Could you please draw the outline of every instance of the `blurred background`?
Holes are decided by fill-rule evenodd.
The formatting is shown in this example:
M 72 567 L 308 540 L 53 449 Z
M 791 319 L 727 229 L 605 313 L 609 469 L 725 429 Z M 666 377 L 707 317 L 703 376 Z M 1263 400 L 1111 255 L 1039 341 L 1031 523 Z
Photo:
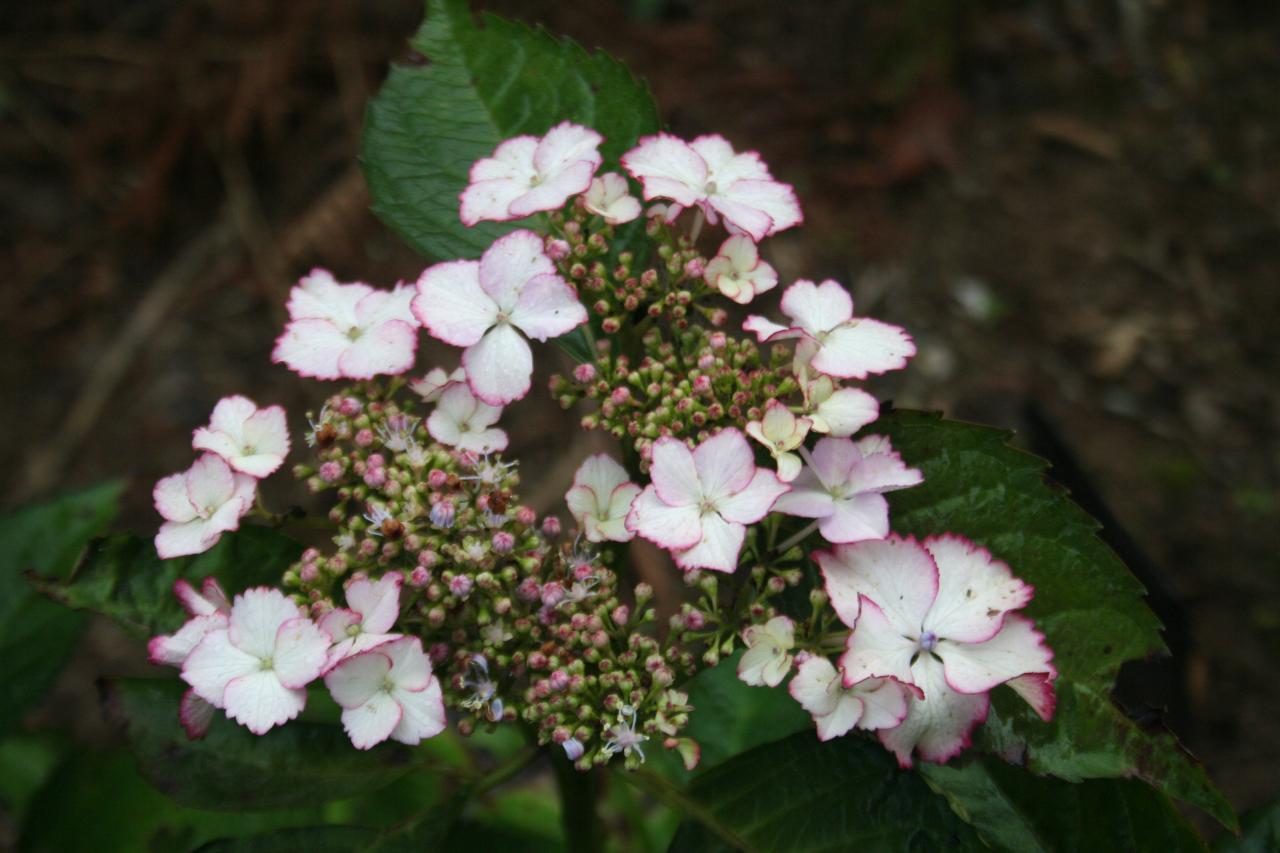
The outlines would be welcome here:
M 1177 660 L 1127 673 L 1122 698 L 1140 720 L 1171 725 L 1241 811 L 1274 797 L 1280 753 L 1280 490 L 1280 28 L 1280 5 L 1264 0 L 1042 0 L 1038 2 L 751 0 L 498 0 L 474 4 L 608 50 L 647 80 L 672 131 L 687 136 L 714 131 L 762 154 L 777 176 L 796 185 L 808 220 L 764 247 L 783 279 L 833 277 L 851 286 L 860 311 L 910 327 L 921 348 L 908 372 L 878 390 L 895 403 L 1020 430 L 1020 441 L 1055 461 L 1055 475 L 1107 525 L 1109 540 L 1146 581 Z M 315 265 L 382 286 L 415 279 L 425 264 L 372 216 L 357 162 L 363 113 L 391 62 L 412 60 L 405 43 L 422 18 L 417 0 L 294 0 L 288 3 L 48 0 L 7 6 L 0 38 L 0 375 L 4 384 L 0 509 L 117 476 L 129 479 L 124 525 L 146 534 L 158 524 L 149 502 L 153 481 L 190 463 L 188 437 L 225 393 L 286 405 L 295 423 L 328 392 L 268 362 L 290 284 Z M 29 721 L 108 741 L 91 685 L 98 674 L 146 669 L 141 648 L 96 623 L 54 695 Z M 537 392 L 508 411 L 518 456 L 547 475 L 524 490 L 538 509 L 553 509 L 587 447 L 564 447 L 563 413 Z M 284 476 L 272 483 L 282 503 L 304 497 Z M 424 341 L 424 365 L 453 358 Z

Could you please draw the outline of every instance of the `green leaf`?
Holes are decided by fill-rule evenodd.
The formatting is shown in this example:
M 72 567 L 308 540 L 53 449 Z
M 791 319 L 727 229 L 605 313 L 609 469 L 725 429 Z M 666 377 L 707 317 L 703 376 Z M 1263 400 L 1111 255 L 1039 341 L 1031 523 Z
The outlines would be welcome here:
M 23 575 L 32 572 L 64 578 L 88 540 L 106 529 L 115 516 L 122 483 L 107 483 L 36 506 L 21 509 L 0 519 L 0 660 L 4 661 L 5 678 L 0 681 L 0 734 L 9 730 L 21 719 L 22 713 L 50 687 L 79 638 L 84 618 L 42 598 Z
M 699 776 L 689 788 L 687 808 L 704 819 L 684 822 L 671 845 L 671 852 L 733 849 L 780 851 L 910 850 L 973 849 L 981 846 L 972 829 L 954 814 L 945 800 L 932 792 L 918 774 L 898 768 L 893 758 L 879 745 L 859 736 L 845 737 L 823 744 L 813 732 L 801 732 L 783 740 L 753 749 Z
M 1204 843 L 1166 795 L 1137 780 L 1093 780 L 1075 784 L 1046 777 L 1038 777 L 989 757 L 963 766 L 920 765 L 920 770 L 926 781 L 949 801 L 958 815 L 972 825 L 993 849 L 1021 853 L 1028 850 L 1061 853 L 1115 850 L 1204 851 Z
M 1213 849 L 1218 853 L 1272 853 L 1280 848 L 1280 800 L 1251 811 L 1243 817 L 1241 834 L 1237 836 L 1225 833 L 1215 842 Z
M 256 585 L 278 585 L 286 568 L 299 557 L 303 546 L 273 528 L 248 526 L 227 534 L 209 551 L 195 556 L 161 560 L 156 553 L 153 541 L 128 535 L 117 535 L 92 541 L 69 579 L 63 582 L 41 579 L 41 589 L 70 608 L 88 610 L 109 616 L 135 637 L 145 638 L 179 628 L 186 617 L 172 590 L 176 580 L 183 578 L 196 584 L 209 575 L 215 576 L 230 596 Z
M 877 420 L 873 431 L 888 435 L 906 462 L 923 470 L 924 484 L 888 495 L 894 531 L 920 537 L 952 531 L 981 544 L 1036 588 L 1036 595 L 1025 612 L 1037 622 L 1055 652 L 1059 704 L 1053 722 L 1046 724 L 1002 688 L 993 693 L 993 711 L 979 738 L 984 747 L 1010 759 L 1023 761 L 1033 773 L 1050 773 L 1069 780 L 1136 775 L 1177 798 L 1200 807 L 1230 828 L 1238 824 L 1232 809 L 1195 760 L 1166 732 L 1140 729 L 1114 705 L 1109 695 L 1122 662 L 1166 652 L 1159 623 L 1144 602 L 1145 589 L 1097 535 L 1098 524 L 1046 479 L 1045 461 L 1008 446 L 1009 432 L 941 419 L 938 415 L 899 411 Z
M 123 724 L 130 749 L 138 759 L 139 771 L 151 784 L 177 802 L 200 808 L 226 810 L 258 810 L 317 804 L 373 791 L 396 780 L 412 769 L 412 752 L 398 744 L 388 743 L 366 751 L 354 750 L 340 727 L 297 720 L 259 737 L 222 716 L 216 717 L 207 735 L 199 740 L 188 740 L 178 721 L 178 706 L 184 685 L 175 680 L 125 680 L 112 685 L 108 700 L 108 713 Z
M 222 839 L 198 847 L 198 853 L 295 853 L 300 850 L 309 853 L 348 853 L 367 849 L 376 841 L 378 834 L 375 830 L 351 826 L 317 826 L 311 827 L 283 829 L 244 838 Z
M 477 257 L 497 237 L 520 224 L 486 223 L 467 229 L 459 219 L 459 195 L 468 182 L 469 169 L 476 160 L 489 155 L 501 140 L 520 134 L 541 134 L 564 119 L 593 127 L 607 138 L 601 150 L 606 168 L 615 167 L 618 159 L 642 135 L 658 131 L 657 111 L 647 90 L 622 64 L 601 52 L 590 53 L 571 41 L 485 14 L 477 24 L 464 0 L 428 0 L 426 20 L 410 43 L 420 59 L 414 64 L 395 67 L 368 111 L 364 135 L 363 165 L 376 214 L 420 253 L 440 259 Z

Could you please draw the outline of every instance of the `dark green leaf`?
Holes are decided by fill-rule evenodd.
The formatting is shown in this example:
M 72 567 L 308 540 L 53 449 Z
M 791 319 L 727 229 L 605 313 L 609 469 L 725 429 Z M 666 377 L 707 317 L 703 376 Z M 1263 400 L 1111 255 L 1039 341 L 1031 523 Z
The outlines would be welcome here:
M 994 709 L 980 740 L 986 748 L 1025 763 L 1032 772 L 1054 774 L 1070 780 L 1137 775 L 1169 794 L 1201 807 L 1229 827 L 1237 824 L 1233 810 L 1196 763 L 1168 733 L 1139 729 L 1114 706 L 1109 695 L 1121 662 L 1165 652 L 1158 622 L 1145 603 L 1142 586 L 1097 535 L 1098 524 L 1046 479 L 1046 462 L 1007 445 L 1009 433 L 914 412 L 894 412 L 875 423 L 874 431 L 888 435 L 908 463 L 923 469 L 924 484 L 889 495 L 896 532 L 924 536 L 952 531 L 985 546 L 1037 589 L 1028 610 L 1057 654 L 1059 706 L 1054 721 L 1047 725 L 1003 690 L 996 690 Z
M 67 582 L 42 581 L 43 591 L 70 607 L 106 614 L 136 637 L 145 638 L 178 628 L 186 618 L 173 592 L 174 581 L 182 577 L 198 585 L 205 576 L 215 575 L 230 596 L 256 585 L 278 585 L 286 568 L 301 554 L 302 545 L 271 528 L 247 525 L 224 536 L 211 550 L 196 556 L 163 560 L 158 557 L 152 540 L 119 534 L 92 542 Z
M 115 516 L 122 483 L 107 483 L 44 504 L 22 509 L 0 519 L 0 660 L 4 661 L 5 678 L 0 681 L 0 734 L 9 730 L 19 719 L 28 706 L 47 691 L 78 639 L 84 618 L 42 598 L 25 579 L 26 571 L 61 578 L 66 576 L 89 538 L 104 532 Z
M 130 748 L 137 758 L 140 771 L 155 787 L 179 803 L 207 809 L 255 810 L 317 804 L 373 791 L 396 780 L 412 768 L 412 752 L 398 744 L 387 743 L 367 751 L 354 750 L 340 727 L 297 720 L 259 737 L 219 715 L 201 740 L 188 740 L 178 721 L 178 704 L 184 685 L 175 679 L 122 681 L 110 686 L 108 712 L 123 724 Z
M 975 828 L 992 849 L 1016 852 L 1041 851 L 1056 853 L 1088 853 L 1099 850 L 1203 851 L 1204 843 L 1167 796 L 1140 781 L 1125 779 L 1098 779 L 1075 784 L 1047 777 L 1038 777 L 989 757 L 963 766 L 920 765 L 925 780 L 951 803 L 954 810 Z
M 310 853 L 348 853 L 368 849 L 379 836 L 375 830 L 358 827 L 342 826 L 316 826 L 312 827 L 283 829 L 244 838 L 222 839 L 198 847 L 198 853 L 296 853 L 301 850 Z
M 688 820 L 681 827 L 670 849 L 674 851 L 708 851 L 740 847 L 748 850 L 777 851 L 914 850 L 973 849 L 981 847 L 973 831 L 952 812 L 945 800 L 932 792 L 917 773 L 900 770 L 892 757 L 878 744 L 855 735 L 822 744 L 813 732 L 801 732 L 788 738 L 751 750 L 699 776 L 689 788 L 690 810 L 702 814 L 706 821 Z
M 1219 853 L 1272 853 L 1280 849 L 1280 800 L 1256 809 L 1245 815 L 1242 821 L 1242 830 L 1239 836 L 1224 833 L 1213 845 L 1213 849 Z
M 496 238 L 519 224 L 483 223 L 474 228 L 463 227 L 459 217 L 459 195 L 466 185 L 471 164 L 490 153 L 501 140 L 523 133 L 541 134 L 564 119 L 591 126 L 607 137 L 602 149 L 607 169 L 642 135 L 658 130 L 658 115 L 647 90 L 623 65 L 601 52 L 589 53 L 573 42 L 486 14 L 477 24 L 463 0 L 428 0 L 426 21 L 410 43 L 418 58 L 413 64 L 395 67 L 368 112 L 364 136 L 363 163 L 376 214 L 420 252 L 437 259 L 476 257 Z

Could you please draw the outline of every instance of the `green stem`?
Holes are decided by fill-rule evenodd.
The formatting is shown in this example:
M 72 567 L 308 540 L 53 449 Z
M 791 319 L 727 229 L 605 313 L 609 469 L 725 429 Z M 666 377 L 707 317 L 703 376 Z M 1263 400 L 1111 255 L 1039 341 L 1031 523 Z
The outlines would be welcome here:
M 563 826 L 568 850 L 572 853 L 595 853 L 604 849 L 604 831 L 596 807 L 599 778 L 599 771 L 582 772 L 577 770 L 561 750 L 553 750 L 551 757 L 561 804 Z

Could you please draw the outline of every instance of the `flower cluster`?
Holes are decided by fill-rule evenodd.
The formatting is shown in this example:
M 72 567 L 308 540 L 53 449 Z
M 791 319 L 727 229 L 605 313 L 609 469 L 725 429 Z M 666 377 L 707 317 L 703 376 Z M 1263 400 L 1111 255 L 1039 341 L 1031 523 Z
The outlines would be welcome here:
M 305 439 L 315 458 L 293 468 L 314 494 L 328 496 L 332 548 L 308 548 L 284 574 L 279 589 L 253 588 L 229 599 L 211 578 L 199 593 L 182 581 L 176 591 L 190 618 L 177 632 L 152 640 L 152 661 L 179 667 L 189 687 L 181 712 L 189 734 L 199 737 L 217 710 L 260 734 L 300 713 L 309 683 L 323 680 L 357 749 L 392 739 L 413 744 L 442 730 L 448 708 L 462 734 L 519 720 L 540 744 L 556 744 L 582 770 L 618 757 L 633 768 L 657 745 L 696 765 L 700 747 L 684 734 L 692 708 L 682 682 L 742 648 L 736 673 L 748 685 L 786 689 L 809 712 L 823 740 L 872 729 L 900 761 L 945 761 L 967 745 L 996 685 L 1008 684 L 1047 720 L 1054 708 L 1052 652 L 1022 610 L 1033 591 L 988 551 L 951 534 L 918 540 L 893 535 L 887 494 L 924 481 L 875 427 L 880 405 L 858 382 L 905 367 L 916 348 L 903 328 L 856 314 L 849 292 L 835 281 L 797 280 L 781 291 L 782 324 L 754 314 L 741 324 L 756 340 L 728 329 L 729 312 L 778 287 L 778 271 L 761 257 L 759 242 L 804 220 L 794 192 L 753 152 L 737 152 L 721 137 L 648 136 L 619 159 L 622 172 L 601 172 L 600 134 L 565 121 L 544 135 L 509 138 L 474 165 L 459 199 L 462 223 L 530 221 L 498 238 L 477 258 L 428 266 L 414 284 L 381 290 L 315 270 L 294 286 L 273 359 L 305 377 L 351 381 L 309 416 Z M 193 444 L 207 455 L 156 486 L 156 505 L 166 520 L 155 542 L 162 558 L 204 551 L 252 509 L 257 479 L 279 468 L 289 448 L 283 411 L 233 396 L 222 401 Z M 585 403 L 584 428 L 605 430 L 622 443 L 623 461 L 603 452 L 584 458 L 564 496 L 574 529 L 519 502 L 520 467 L 508 458 L 502 411 L 532 388 L 534 342 L 567 336 L 589 358 L 551 382 L 551 394 L 566 408 Z M 646 583 L 624 587 L 626 544 L 638 536 L 667 550 L 691 594 L 661 627 Z M 458 366 L 413 375 L 419 329 L 458 349 Z M 704 226 L 721 226 L 713 254 L 699 249 Z

